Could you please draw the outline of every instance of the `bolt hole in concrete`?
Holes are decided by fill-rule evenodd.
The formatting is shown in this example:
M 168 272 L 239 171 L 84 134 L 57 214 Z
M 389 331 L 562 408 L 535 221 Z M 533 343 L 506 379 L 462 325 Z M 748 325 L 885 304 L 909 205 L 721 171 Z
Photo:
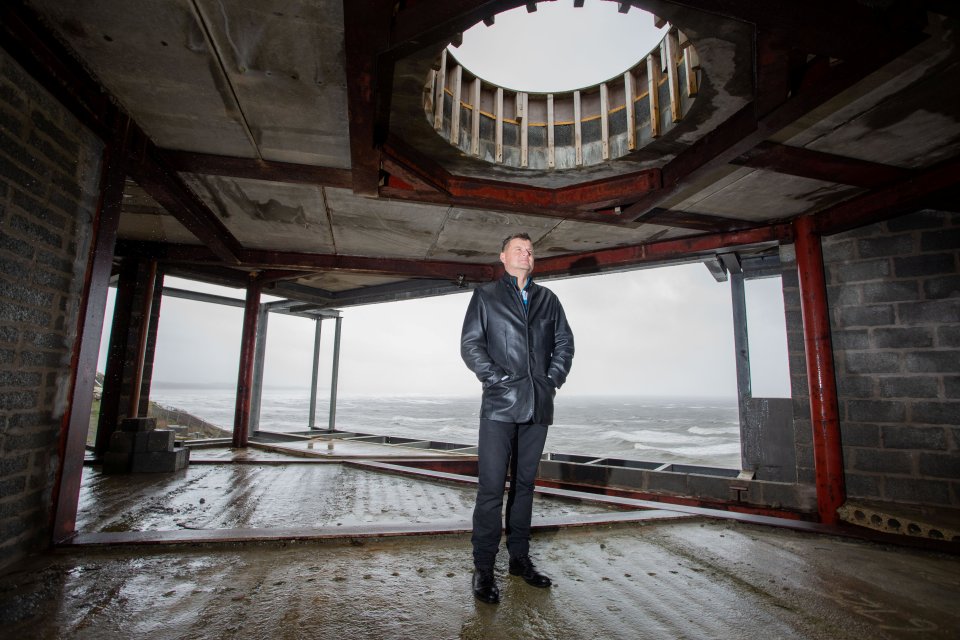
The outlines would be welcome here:
M 854 515 L 856 520 L 861 521 L 865 520 L 866 517 L 863 511 L 857 510 L 854 513 Z

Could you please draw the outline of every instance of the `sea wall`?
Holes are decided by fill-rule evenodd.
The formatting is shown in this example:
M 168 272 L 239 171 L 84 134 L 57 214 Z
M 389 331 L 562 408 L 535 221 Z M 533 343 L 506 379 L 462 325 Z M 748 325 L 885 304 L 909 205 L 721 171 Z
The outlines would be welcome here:
M 47 543 L 61 422 L 66 408 L 80 297 L 97 198 L 102 144 L 0 49 L 0 567 Z
M 960 214 L 925 210 L 822 239 L 828 291 L 847 494 L 850 499 L 926 507 L 960 507 Z M 797 275 L 789 248 L 784 248 L 784 286 L 793 391 L 799 482 L 813 483 L 813 463 L 810 420 Z

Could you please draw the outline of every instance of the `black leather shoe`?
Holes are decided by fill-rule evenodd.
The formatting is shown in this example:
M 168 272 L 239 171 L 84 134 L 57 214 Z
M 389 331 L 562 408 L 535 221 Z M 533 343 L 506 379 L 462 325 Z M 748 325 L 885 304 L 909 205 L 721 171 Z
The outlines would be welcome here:
M 499 590 L 497 586 L 492 568 L 486 569 L 476 568 L 473 575 L 472 586 L 475 597 L 484 602 L 495 604 L 499 602 Z
M 546 588 L 551 586 L 552 582 L 550 578 L 537 570 L 528 556 L 520 556 L 509 560 L 509 574 L 522 577 L 526 582 L 532 586 L 540 588 Z

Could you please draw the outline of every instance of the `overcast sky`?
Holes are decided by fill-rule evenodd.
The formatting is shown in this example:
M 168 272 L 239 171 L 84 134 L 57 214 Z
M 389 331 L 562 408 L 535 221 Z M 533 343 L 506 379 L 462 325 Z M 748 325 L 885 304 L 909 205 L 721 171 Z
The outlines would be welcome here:
M 736 391 L 729 283 L 717 283 L 702 264 L 694 264 L 547 282 L 560 298 L 575 334 L 576 358 L 564 394 L 609 394 L 735 397 Z M 635 9 L 619 15 L 616 2 L 588 0 L 583 9 L 573 9 L 571 0 L 538 4 L 538 11 L 529 15 L 523 7 L 498 16 L 494 28 L 481 25 L 467 32 L 456 56 L 466 67 L 490 81 L 529 91 L 564 90 L 594 84 L 620 74 L 646 55 L 662 38 L 648 14 Z M 345 309 L 344 313 L 339 390 L 342 395 L 478 395 L 479 383 L 459 358 L 459 334 L 470 293 Z M 166 297 L 163 302 L 153 380 L 198 384 L 236 384 L 243 310 Z M 789 396 L 782 297 L 778 278 L 747 283 L 755 396 Z M 310 385 L 314 326 L 310 320 L 273 314 L 269 322 L 265 385 L 306 388 Z M 328 320 L 323 327 L 320 385 L 324 396 L 329 388 L 334 323 Z M 192 288 L 242 297 L 242 292 L 207 286 Z M 105 332 L 99 369 L 103 371 L 107 336 Z M 192 287 L 169 278 L 169 286 Z M 491 261 L 495 261 L 500 247 L 491 247 Z
M 602 0 L 587 0 L 583 8 L 573 8 L 572 0 L 540 3 L 536 12 L 528 14 L 524 6 L 497 15 L 494 26 L 488 27 L 481 23 L 464 32 L 462 45 L 452 50 L 459 62 L 473 73 L 492 83 L 516 90 L 535 92 L 564 91 L 590 86 L 621 75 L 648 54 L 659 43 L 667 29 L 654 28 L 652 14 L 633 8 L 626 14 L 618 13 L 618 2 Z
M 700 263 L 554 281 L 544 284 L 559 295 L 575 334 L 576 354 L 573 369 L 564 390 L 564 394 L 663 396 L 736 396 L 736 388 L 729 283 L 717 283 Z M 342 395 L 469 395 L 479 393 L 479 383 L 458 355 L 460 331 L 470 293 L 349 308 L 343 310 L 339 387 Z M 158 383 L 207 384 L 236 384 L 243 309 L 164 297 L 153 376 Z M 779 278 L 748 281 L 747 292 L 755 396 L 789 396 L 784 321 Z M 266 386 L 308 388 L 311 380 L 314 323 L 308 319 L 270 314 L 264 382 Z M 329 393 L 334 321 L 323 322 L 320 373 L 321 397 Z M 242 291 L 168 278 L 166 285 L 242 297 Z M 101 372 L 105 364 L 107 332 L 101 350 Z

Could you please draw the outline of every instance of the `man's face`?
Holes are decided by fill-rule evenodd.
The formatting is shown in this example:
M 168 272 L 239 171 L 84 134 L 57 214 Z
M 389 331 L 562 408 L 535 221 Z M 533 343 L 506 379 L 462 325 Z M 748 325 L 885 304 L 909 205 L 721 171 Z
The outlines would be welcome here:
M 533 271 L 534 263 L 533 247 L 530 241 L 518 238 L 514 238 L 508 244 L 504 250 L 500 255 L 500 259 L 503 264 L 506 271 L 512 275 L 518 275 L 519 273 L 528 274 Z

